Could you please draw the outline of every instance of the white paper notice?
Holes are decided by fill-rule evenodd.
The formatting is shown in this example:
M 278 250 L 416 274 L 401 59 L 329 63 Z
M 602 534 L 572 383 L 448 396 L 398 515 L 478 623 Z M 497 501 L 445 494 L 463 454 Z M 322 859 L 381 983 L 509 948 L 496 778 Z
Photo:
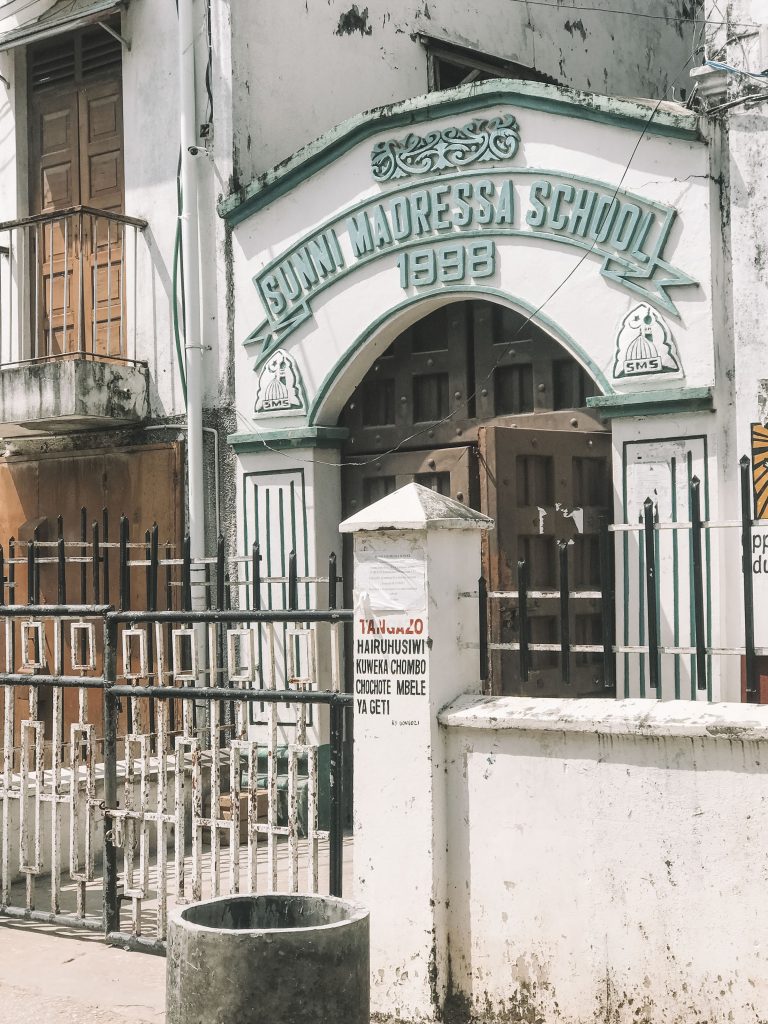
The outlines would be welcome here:
M 429 649 L 426 632 L 426 568 L 421 547 L 404 544 L 402 549 L 390 547 L 386 552 L 366 550 L 362 544 L 356 552 L 354 603 L 355 678 L 356 714 L 367 725 L 416 726 L 427 712 L 427 687 Z
M 355 571 L 355 591 L 370 613 L 423 611 L 425 602 L 426 575 L 424 559 L 405 552 L 384 556 L 362 551 L 358 555 Z

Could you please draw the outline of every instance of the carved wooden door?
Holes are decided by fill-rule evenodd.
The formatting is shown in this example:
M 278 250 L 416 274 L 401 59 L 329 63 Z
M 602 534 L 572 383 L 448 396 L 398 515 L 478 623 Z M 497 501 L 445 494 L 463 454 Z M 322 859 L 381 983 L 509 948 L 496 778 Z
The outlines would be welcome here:
M 78 352 L 103 356 L 124 354 L 122 332 L 124 287 L 122 226 L 99 217 L 70 212 L 82 206 L 111 213 L 124 212 L 121 45 L 97 26 L 32 48 L 29 55 L 30 211 L 34 221 L 24 231 L 30 265 L 31 355 L 35 358 Z
M 495 528 L 485 537 L 485 568 L 489 592 L 518 591 L 518 560 L 526 561 L 530 591 L 537 593 L 560 590 L 558 540 L 569 542 L 569 591 L 595 591 L 600 588 L 599 531 L 602 519 L 612 514 L 611 439 L 608 433 L 525 429 L 489 426 L 479 430 L 480 488 L 480 510 L 495 520 Z M 564 683 L 558 650 L 531 652 L 528 682 L 521 678 L 518 652 L 496 652 L 491 658 L 491 679 L 494 692 L 561 696 L 601 695 L 604 691 L 602 654 L 572 653 L 570 683 Z M 558 645 L 560 641 L 558 596 L 531 596 L 528 601 L 529 639 L 534 644 Z M 571 644 L 601 644 L 600 600 L 572 598 L 570 614 Z M 514 599 L 491 599 L 489 609 L 490 637 L 499 642 L 520 642 L 518 600 Z

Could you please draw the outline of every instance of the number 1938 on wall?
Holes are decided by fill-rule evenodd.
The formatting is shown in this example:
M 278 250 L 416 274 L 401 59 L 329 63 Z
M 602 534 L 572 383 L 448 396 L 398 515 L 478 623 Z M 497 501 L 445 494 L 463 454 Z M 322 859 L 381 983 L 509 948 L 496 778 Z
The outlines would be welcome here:
M 396 263 L 400 273 L 400 284 L 402 288 L 431 286 L 437 283 L 456 283 L 466 278 L 477 279 L 492 276 L 495 271 L 495 243 L 491 239 L 468 244 L 448 245 L 402 252 L 398 255 Z

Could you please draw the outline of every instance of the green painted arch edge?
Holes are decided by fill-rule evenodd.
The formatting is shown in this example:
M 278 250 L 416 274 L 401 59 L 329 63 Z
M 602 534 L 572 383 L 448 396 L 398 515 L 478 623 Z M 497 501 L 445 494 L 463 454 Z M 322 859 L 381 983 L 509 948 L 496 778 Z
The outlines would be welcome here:
M 329 165 L 360 143 L 386 130 L 415 125 L 440 117 L 473 112 L 498 102 L 513 104 L 519 107 L 636 130 L 649 134 L 689 141 L 701 141 L 698 115 L 650 108 L 636 101 L 616 98 L 546 84 L 501 79 L 429 94 L 371 110 L 344 121 L 278 164 L 257 177 L 248 185 L 220 201 L 217 208 L 219 215 L 233 227 L 289 192 L 302 182 Z
M 343 354 L 324 378 L 310 406 L 308 414 L 309 427 L 321 426 L 316 422 L 319 411 L 340 372 L 350 360 L 386 322 L 403 310 L 430 298 L 441 295 L 448 297 L 457 296 L 464 298 L 490 297 L 508 303 L 529 315 L 534 323 L 549 333 L 585 366 L 606 395 L 614 395 L 614 391 L 604 374 L 572 337 L 547 316 L 537 311 L 535 306 L 517 297 L 498 289 L 476 285 L 458 286 L 449 290 L 435 289 L 410 297 L 390 308 L 378 316 Z

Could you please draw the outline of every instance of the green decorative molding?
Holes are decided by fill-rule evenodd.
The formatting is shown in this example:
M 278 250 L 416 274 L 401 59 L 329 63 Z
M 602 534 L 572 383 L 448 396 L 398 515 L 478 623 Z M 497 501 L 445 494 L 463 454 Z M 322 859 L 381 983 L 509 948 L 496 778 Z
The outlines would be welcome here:
M 552 85 L 514 80 L 497 79 L 430 94 L 372 110 L 347 120 L 253 180 L 249 185 L 222 200 L 218 207 L 219 214 L 234 226 L 273 202 L 365 140 L 388 130 L 407 127 L 443 117 L 465 114 L 500 104 L 535 110 L 688 141 L 701 141 L 696 114 L 637 100 L 618 99 Z
M 714 410 L 712 388 L 707 387 L 658 390 L 627 394 L 612 394 L 596 396 L 587 399 L 587 407 L 597 410 L 602 419 L 629 417 L 654 416 L 679 413 L 689 413 Z
M 411 132 L 403 139 L 386 139 L 375 143 L 371 155 L 371 166 L 373 179 L 380 182 L 450 169 L 460 169 L 476 162 L 512 159 L 519 148 L 520 136 L 516 120 L 510 113 L 496 118 L 477 118 L 460 129 L 454 126 L 428 131 L 423 137 Z
M 336 447 L 349 436 L 348 428 L 338 427 L 310 426 L 262 431 L 257 433 L 240 433 L 228 435 L 227 441 L 238 454 L 262 451 L 269 448 L 279 449 L 320 448 Z

